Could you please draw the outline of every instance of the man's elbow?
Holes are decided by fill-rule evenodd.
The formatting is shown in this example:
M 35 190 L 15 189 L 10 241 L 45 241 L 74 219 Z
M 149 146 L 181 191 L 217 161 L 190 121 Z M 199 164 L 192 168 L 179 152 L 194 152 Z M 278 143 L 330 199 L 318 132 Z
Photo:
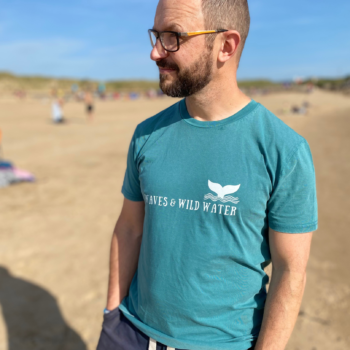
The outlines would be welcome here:
M 118 220 L 115 227 L 113 234 L 117 237 L 123 237 L 133 239 L 139 239 L 141 238 L 143 233 L 143 226 L 136 223 L 130 222 L 126 222 L 122 220 Z
M 307 275 L 306 271 L 298 272 L 300 271 L 293 273 L 290 274 L 289 285 L 291 294 L 295 297 L 301 297 L 304 293 L 305 288 L 306 284 Z
M 304 292 L 306 284 L 307 277 L 307 273 L 306 270 L 302 270 L 284 269 L 279 270 L 273 269 L 272 276 L 275 274 L 275 278 L 284 284 L 287 285 L 289 290 L 290 294 L 296 297 L 302 295 Z

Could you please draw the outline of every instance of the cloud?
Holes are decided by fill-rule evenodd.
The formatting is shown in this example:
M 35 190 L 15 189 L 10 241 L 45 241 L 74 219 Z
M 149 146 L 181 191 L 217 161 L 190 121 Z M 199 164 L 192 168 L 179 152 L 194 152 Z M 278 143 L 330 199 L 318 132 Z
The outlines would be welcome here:
M 0 36 L 4 36 L 4 35 L 8 30 L 10 26 L 10 22 L 8 21 L 3 21 L 3 19 L 0 23 Z
M 261 20 L 257 20 L 252 22 L 251 27 L 253 30 L 270 29 L 278 29 L 290 27 L 311 26 L 313 26 L 323 22 L 323 18 L 311 17 L 297 17 L 299 18 L 294 18 L 280 19 L 271 21 Z
M 135 78 L 157 78 L 158 72 L 155 65 L 149 58 L 149 50 L 145 49 L 135 53 L 134 45 L 128 43 L 116 46 L 108 46 L 97 48 L 83 41 L 71 40 L 59 38 L 52 38 L 52 39 L 25 41 L 19 41 L 6 44 L 0 44 L 0 70 L 10 71 L 18 74 L 37 75 L 35 74 L 59 77 L 91 78 L 100 79 L 109 79 L 118 78 L 122 79 Z
M 0 44 L 0 55 L 1 59 L 7 58 L 11 60 L 14 58 L 19 58 L 20 55 L 23 60 L 28 59 L 28 56 L 32 57 L 36 57 L 40 60 L 48 56 L 59 56 L 63 54 L 67 54 L 76 52 L 85 47 L 85 43 L 81 41 L 59 38 L 53 38 L 49 39 L 37 40 L 24 41 L 20 41 L 8 43 Z
M 122 0 L 88 0 L 87 3 L 89 5 L 96 5 L 100 6 L 113 5 L 113 6 L 118 5 L 124 5 L 126 1 Z M 128 4 L 129 4 L 156 5 L 158 2 L 158 0 L 127 0 Z M 86 5 L 86 0 L 85 3 Z
M 66 64 L 68 59 L 72 58 L 74 59 L 69 61 L 74 64 L 78 69 L 80 65 L 87 66 L 88 61 L 78 54 L 85 48 L 84 42 L 74 40 L 70 40 L 58 38 L 54 38 L 50 39 L 26 41 L 22 41 L 0 44 L 0 68 L 16 72 L 29 74 L 34 73 L 39 74 L 37 73 L 45 74 L 49 72 L 61 71 Z

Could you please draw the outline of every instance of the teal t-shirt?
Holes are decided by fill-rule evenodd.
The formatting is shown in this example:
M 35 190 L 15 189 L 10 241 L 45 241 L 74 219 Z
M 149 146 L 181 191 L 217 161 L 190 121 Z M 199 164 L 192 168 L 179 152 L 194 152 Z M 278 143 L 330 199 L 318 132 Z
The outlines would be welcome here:
M 138 267 L 131 284 L 129 292 L 120 305 L 121 312 L 140 330 L 157 341 L 174 348 L 196 350 L 247 350 L 258 336 L 262 321 L 268 278 L 263 269 L 271 259 L 268 241 L 268 227 L 280 232 L 293 233 L 303 233 L 317 230 L 317 205 L 314 167 L 309 147 L 305 140 L 260 104 L 253 100 L 235 115 L 216 122 L 203 122 L 190 117 L 184 99 L 137 126 L 130 145 L 127 161 L 127 168 L 121 193 L 130 201 L 145 201 L 145 218 Z

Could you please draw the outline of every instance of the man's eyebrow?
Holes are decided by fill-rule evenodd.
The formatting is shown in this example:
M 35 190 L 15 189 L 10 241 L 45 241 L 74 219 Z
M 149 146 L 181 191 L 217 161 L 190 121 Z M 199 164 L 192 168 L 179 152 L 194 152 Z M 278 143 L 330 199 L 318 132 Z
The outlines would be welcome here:
M 177 24 L 173 23 L 175 24 L 170 24 L 164 27 L 163 31 L 172 31 L 181 32 L 182 28 L 182 27 Z M 156 30 L 158 30 L 154 28 L 154 27 L 153 25 L 152 29 Z

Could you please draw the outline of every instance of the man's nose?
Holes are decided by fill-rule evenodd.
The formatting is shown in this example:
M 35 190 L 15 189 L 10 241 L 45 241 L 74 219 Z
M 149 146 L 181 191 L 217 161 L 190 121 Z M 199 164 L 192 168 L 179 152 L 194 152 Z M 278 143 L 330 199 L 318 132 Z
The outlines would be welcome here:
M 163 58 L 168 57 L 169 53 L 163 48 L 160 42 L 160 41 L 159 37 L 156 41 L 155 45 L 152 50 L 150 56 L 153 61 L 157 61 Z

